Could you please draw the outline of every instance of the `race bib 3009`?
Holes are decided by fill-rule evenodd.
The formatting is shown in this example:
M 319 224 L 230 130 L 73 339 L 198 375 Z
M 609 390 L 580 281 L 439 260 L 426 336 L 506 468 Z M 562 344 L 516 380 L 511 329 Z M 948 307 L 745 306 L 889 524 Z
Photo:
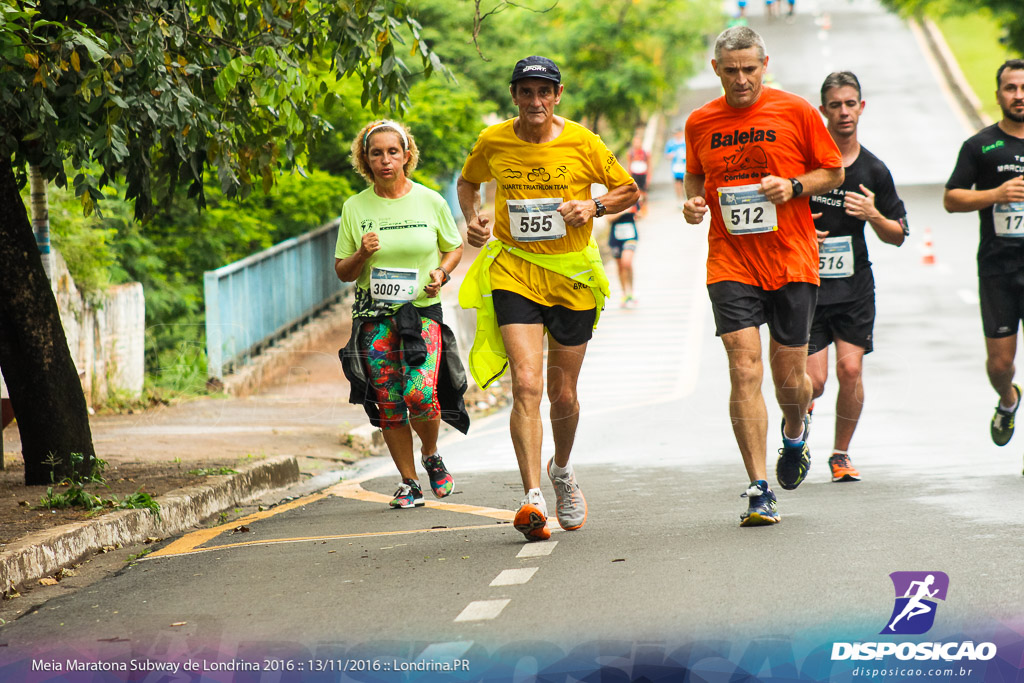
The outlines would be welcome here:
M 417 298 L 418 270 L 405 268 L 384 268 L 372 267 L 370 277 L 370 293 L 373 300 L 395 303 L 403 303 L 412 301 Z

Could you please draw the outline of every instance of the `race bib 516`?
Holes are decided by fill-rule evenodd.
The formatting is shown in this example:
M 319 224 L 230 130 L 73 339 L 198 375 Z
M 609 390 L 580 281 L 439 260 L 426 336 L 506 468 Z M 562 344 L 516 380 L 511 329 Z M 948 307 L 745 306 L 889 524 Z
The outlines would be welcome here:
M 824 278 L 843 278 L 852 276 L 854 272 L 854 264 L 852 244 L 852 236 L 828 237 L 819 247 L 819 277 Z

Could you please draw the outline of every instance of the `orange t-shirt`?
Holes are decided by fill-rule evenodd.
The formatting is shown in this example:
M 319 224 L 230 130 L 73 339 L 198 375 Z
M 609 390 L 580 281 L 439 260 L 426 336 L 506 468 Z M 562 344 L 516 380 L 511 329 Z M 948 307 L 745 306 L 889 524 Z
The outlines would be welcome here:
M 759 100 L 747 108 L 735 108 L 727 104 L 724 95 L 691 113 L 686 124 L 687 172 L 705 176 L 705 197 L 711 213 L 706 283 L 735 281 L 774 291 L 791 282 L 819 283 L 817 242 L 807 194 L 777 206 L 778 230 L 747 234 L 731 234 L 727 231 L 719 201 L 718 189 L 722 187 L 759 184 L 762 177 L 769 175 L 790 179 L 816 168 L 842 168 L 842 156 L 818 113 L 809 102 L 793 94 L 765 87 Z

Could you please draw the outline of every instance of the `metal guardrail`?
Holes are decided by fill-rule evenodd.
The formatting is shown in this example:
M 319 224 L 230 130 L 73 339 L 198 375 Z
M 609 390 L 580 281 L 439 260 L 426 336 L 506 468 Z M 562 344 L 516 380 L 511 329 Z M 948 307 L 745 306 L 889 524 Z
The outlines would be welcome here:
M 206 341 L 209 378 L 222 380 L 225 372 L 254 355 L 342 297 L 351 284 L 339 282 L 333 267 L 339 218 L 315 230 L 215 270 L 204 273 L 204 290 L 206 313 Z

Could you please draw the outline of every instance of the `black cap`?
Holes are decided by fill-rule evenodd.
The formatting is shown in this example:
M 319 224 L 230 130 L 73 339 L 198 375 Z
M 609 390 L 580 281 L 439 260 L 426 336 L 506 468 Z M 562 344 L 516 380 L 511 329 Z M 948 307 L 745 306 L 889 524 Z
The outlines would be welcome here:
M 518 61 L 515 66 L 510 82 L 512 83 L 525 78 L 540 78 L 559 83 L 561 78 L 559 69 L 553 61 L 545 57 L 539 56 L 530 56 Z

